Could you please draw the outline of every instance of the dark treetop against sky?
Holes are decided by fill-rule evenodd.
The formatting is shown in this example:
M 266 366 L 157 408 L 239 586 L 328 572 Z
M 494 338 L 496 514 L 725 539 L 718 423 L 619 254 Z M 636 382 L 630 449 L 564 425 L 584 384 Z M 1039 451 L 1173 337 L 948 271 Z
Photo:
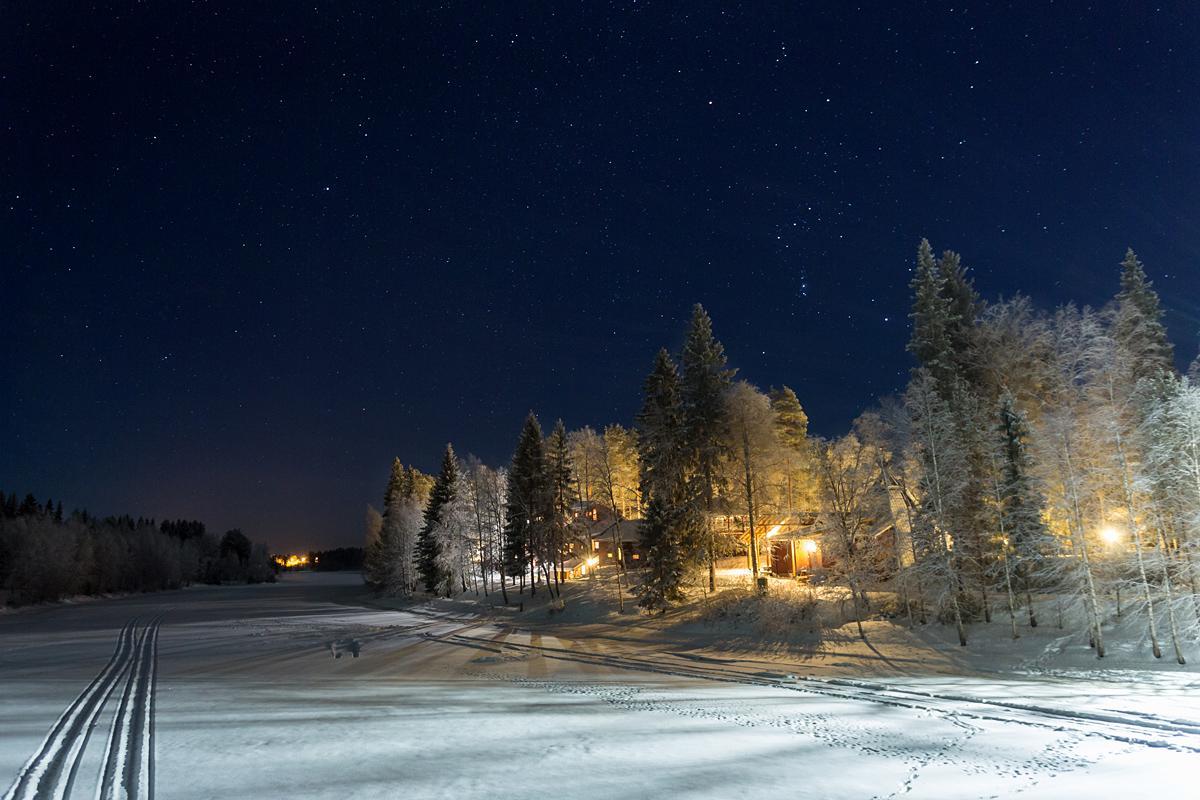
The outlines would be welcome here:
M 365 504 L 379 504 L 392 456 L 432 471 L 446 440 L 493 463 L 507 461 L 526 410 L 576 426 L 631 421 L 656 348 L 678 348 L 691 303 L 704 302 L 741 377 L 795 387 L 818 432 L 838 433 L 877 396 L 897 391 L 907 377 L 907 279 L 919 237 L 963 252 L 985 297 L 1025 291 L 1041 304 L 1105 301 L 1116 289 L 1117 263 L 1132 244 L 1162 293 L 1181 361 L 1195 353 L 1200 280 L 1200 18 L 1191 3 L 953 5 L 828 3 L 829 7 L 632 3 L 537 11 L 528 4 L 382 4 L 374 11 L 344 3 L 158 3 L 99 7 L 32 0 L 0 3 L 0 488 L 58 498 L 94 512 L 199 517 L 217 530 L 236 525 L 280 548 L 359 543 Z

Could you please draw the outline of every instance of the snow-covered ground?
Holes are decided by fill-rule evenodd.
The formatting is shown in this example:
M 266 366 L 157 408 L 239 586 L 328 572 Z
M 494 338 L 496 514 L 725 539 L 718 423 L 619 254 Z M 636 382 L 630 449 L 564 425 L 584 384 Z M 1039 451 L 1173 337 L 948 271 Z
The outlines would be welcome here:
M 630 617 L 625 624 L 532 612 L 489 617 L 467 602 L 390 610 L 364 607 L 362 584 L 356 575 L 291 575 L 275 586 L 205 588 L 0 616 L 0 776 L 13 782 L 35 754 L 54 754 L 42 797 L 58 788 L 91 798 L 121 751 L 132 796 L 147 796 L 139 771 L 159 798 L 288 797 L 470 798 L 529 793 L 582 798 L 797 796 L 832 798 L 1115 797 L 1157 794 L 1193 797 L 1200 761 L 1200 676 L 1190 671 L 1160 672 L 1031 670 L 997 675 L 934 646 L 877 629 L 879 643 L 864 647 L 850 638 L 824 640 L 816 654 L 762 653 L 724 640 L 720 630 Z M 118 674 L 83 749 L 91 686 L 113 661 Z M 137 620 L 124 640 L 130 656 L 114 659 L 123 630 Z M 160 614 L 156 659 L 150 630 Z M 153 724 L 138 722 L 149 708 Z

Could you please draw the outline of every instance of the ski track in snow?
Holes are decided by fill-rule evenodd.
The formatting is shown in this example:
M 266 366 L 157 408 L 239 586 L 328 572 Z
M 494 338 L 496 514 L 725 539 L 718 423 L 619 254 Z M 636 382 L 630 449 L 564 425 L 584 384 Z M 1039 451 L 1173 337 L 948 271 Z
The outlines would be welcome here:
M 390 798 L 398 787 L 413 786 L 424 797 L 486 797 L 495 791 L 489 780 L 541 768 L 572 777 L 581 797 L 656 797 L 641 770 L 574 769 L 575 760 L 620 753 L 644 770 L 678 762 L 660 776 L 680 797 L 726 798 L 725 774 L 778 793 L 784 786 L 774 765 L 792 756 L 818 796 L 899 800 L 922 797 L 1051 798 L 1104 795 L 1118 784 L 1136 797 L 1140 782 L 1111 763 L 1165 765 L 1167 776 L 1184 783 L 1200 749 L 1200 724 L 1186 703 L 1090 702 L 1088 682 L 931 674 L 875 678 L 807 677 L 788 664 L 702 649 L 530 624 L 452 609 L 371 610 L 283 599 L 259 612 L 261 591 L 232 612 L 211 605 L 201 614 L 172 603 L 162 710 L 164 729 L 160 781 L 173 794 L 188 797 L 273 797 L 290 780 L 297 796 Z M 2 800 L 68 797 L 117 800 L 153 798 L 158 623 L 145 621 L 162 607 L 152 605 L 122 628 L 110 661 L 61 714 Z M 55 712 L 38 703 L 39 722 L 9 754 L 13 770 L 33 747 Z M 537 736 L 537 752 L 508 751 L 510 729 Z M 38 669 L 56 663 L 49 652 L 25 668 L 35 686 L 42 682 Z M 136 611 L 124 609 L 105 617 L 101 630 L 112 631 Z M 543 734 L 547 721 L 561 721 L 567 740 Z M 444 723 L 472 715 L 461 734 L 446 733 Z M 241 598 L 241 592 L 220 590 L 219 598 Z M 413 741 L 396 733 L 413 726 Z
M 2 800 L 61 800 L 71 795 L 81 758 L 101 712 L 118 685 L 125 681 L 107 740 L 95 794 L 96 800 L 151 800 L 153 796 L 153 695 L 156 681 L 159 620 L 155 619 L 138 631 L 137 620 L 131 620 L 121 629 L 113 656 L 101 671 L 60 716 L 39 748 L 23 767 Z

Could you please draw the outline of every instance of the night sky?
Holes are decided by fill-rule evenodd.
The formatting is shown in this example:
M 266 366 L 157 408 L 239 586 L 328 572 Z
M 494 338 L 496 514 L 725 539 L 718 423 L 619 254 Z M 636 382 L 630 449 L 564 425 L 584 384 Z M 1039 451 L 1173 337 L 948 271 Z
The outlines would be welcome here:
M 638 3 L 536 13 L 514 3 L 348 10 L 349 3 L 149 4 L 98 7 L 32 0 L 0 3 L 0 489 L 49 495 L 96 512 L 201 518 L 218 531 L 235 525 L 281 549 L 360 543 L 366 503 L 379 505 L 392 456 L 433 471 L 445 441 L 494 463 L 507 462 L 526 410 L 576 426 L 632 421 L 655 350 L 679 346 L 692 302 L 704 303 L 739 375 L 761 385 L 793 385 L 819 433 L 838 434 L 862 408 L 905 383 L 909 267 L 919 238 L 963 252 L 985 297 L 1027 292 L 1040 304 L 1102 303 L 1116 290 L 1117 264 L 1133 245 L 1162 294 L 1181 363 L 1195 355 L 1200 305 L 1200 16 L 1193 5 L 1063 3 L 857 9 Z

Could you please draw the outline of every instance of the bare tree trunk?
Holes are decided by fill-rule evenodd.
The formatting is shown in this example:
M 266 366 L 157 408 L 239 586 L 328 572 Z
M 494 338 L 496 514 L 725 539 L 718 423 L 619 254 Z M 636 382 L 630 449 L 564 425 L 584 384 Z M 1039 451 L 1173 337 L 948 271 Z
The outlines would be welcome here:
M 709 592 L 715 592 L 715 558 L 714 535 L 712 528 L 712 506 L 713 480 L 710 467 L 706 466 L 704 471 L 705 485 L 705 519 L 704 523 L 705 539 L 708 561 Z
M 852 580 L 848 582 L 853 600 L 856 626 L 860 637 L 864 642 L 867 638 L 862 624 L 862 615 L 859 603 L 859 593 L 854 581 Z
M 1166 553 L 1166 545 L 1161 517 L 1156 512 L 1157 546 L 1162 572 L 1168 613 L 1169 627 L 1177 663 L 1181 665 L 1187 664 L 1180 645 L 1180 638 L 1174 606 L 1172 584 L 1170 573 L 1170 567 Z
M 623 568 L 623 554 L 620 544 L 618 532 L 620 519 L 618 518 L 614 523 L 612 527 L 613 531 L 612 541 L 614 565 L 617 571 L 617 578 L 616 582 L 619 613 L 623 613 L 624 609 L 622 587 L 621 583 L 624 571 Z
M 956 631 L 959 639 L 960 646 L 967 646 L 967 639 L 960 606 L 958 598 L 959 586 L 957 574 L 952 562 L 952 555 L 948 549 L 945 551 L 946 567 L 951 577 L 951 590 L 950 592 L 956 627 Z
M 1016 605 L 1014 595 L 1010 566 L 1007 551 L 1009 547 L 1006 540 L 1002 554 L 1008 607 L 1010 617 L 1011 635 L 1014 640 L 1019 638 L 1016 620 Z
M 752 575 L 752 579 L 757 590 L 758 574 L 759 570 L 757 549 L 751 459 L 749 436 L 744 423 L 743 424 L 742 439 L 744 463 L 744 485 L 748 515 Z

